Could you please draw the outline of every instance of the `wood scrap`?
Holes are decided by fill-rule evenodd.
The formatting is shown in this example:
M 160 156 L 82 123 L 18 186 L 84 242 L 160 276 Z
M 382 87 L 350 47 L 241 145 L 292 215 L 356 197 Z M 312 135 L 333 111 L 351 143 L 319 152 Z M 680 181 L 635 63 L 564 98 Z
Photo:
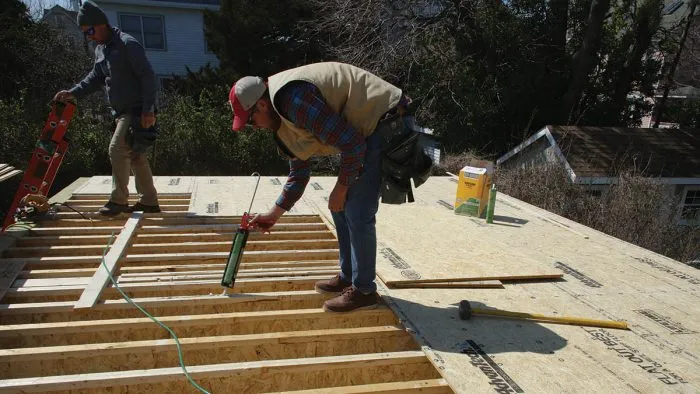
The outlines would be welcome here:
M 520 281 L 543 280 L 555 280 L 563 278 L 563 274 L 544 274 L 540 275 L 507 275 L 488 277 L 466 277 L 444 278 L 419 279 L 411 280 L 383 280 L 386 285 L 390 288 L 407 288 L 411 287 L 436 288 L 479 288 L 478 284 L 493 284 L 490 282 L 497 282 L 502 285 L 502 281 L 515 282 Z M 430 286 L 425 285 L 443 285 L 442 287 Z M 458 284 L 464 284 L 465 287 L 455 286 Z M 454 286 L 446 286 L 450 284 Z M 483 288 L 489 286 L 481 286 Z M 468 285 L 473 284 L 473 286 Z
M 486 281 L 451 282 L 427 283 L 417 283 L 397 284 L 393 284 L 388 287 L 393 288 L 400 289 L 417 288 L 446 289 L 453 288 L 466 289 L 489 288 L 493 288 L 500 289 L 505 288 L 500 280 L 488 280 Z
M 97 302 L 102 292 L 109 280 L 109 276 L 115 272 L 119 261 L 124 255 L 126 250 L 138 228 L 141 220 L 143 216 L 143 212 L 134 212 L 124 226 L 124 228 L 117 237 L 116 240 L 107 253 L 104 258 L 104 262 L 109 271 L 105 271 L 102 266 L 98 266 L 94 275 L 75 305 L 76 309 L 93 307 Z

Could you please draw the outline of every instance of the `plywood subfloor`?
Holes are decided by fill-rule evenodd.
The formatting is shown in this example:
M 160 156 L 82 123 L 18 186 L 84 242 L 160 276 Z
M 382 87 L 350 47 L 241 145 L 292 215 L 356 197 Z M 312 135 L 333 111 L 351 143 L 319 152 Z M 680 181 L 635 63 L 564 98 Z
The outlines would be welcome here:
M 238 392 L 289 391 L 333 386 L 332 392 L 401 392 L 404 388 L 442 393 L 448 383 L 456 392 L 584 392 L 700 392 L 700 305 L 700 275 L 697 270 L 567 220 L 499 193 L 495 223 L 489 226 L 481 219 L 457 216 L 451 211 L 457 184 L 448 177 L 434 177 L 416 191 L 416 204 L 397 206 L 380 205 L 377 225 L 379 241 L 378 270 L 391 279 L 435 278 L 474 275 L 545 273 L 563 273 L 562 281 L 506 283 L 503 289 L 391 289 L 378 282 L 387 308 L 339 316 L 326 314 L 319 308 L 324 298 L 311 290 L 312 278 L 331 274 L 337 267 L 337 249 L 285 248 L 309 240 L 328 241 L 332 224 L 326 201 L 336 179 L 329 177 L 313 177 L 296 211 L 306 215 L 286 216 L 269 239 L 251 237 L 251 241 L 287 242 L 278 248 L 247 251 L 239 278 L 246 291 L 223 298 L 217 285 L 237 219 L 215 215 L 240 215 L 247 207 L 251 178 L 188 178 L 162 177 L 172 194 L 193 193 L 187 210 L 146 219 L 119 272 L 120 279 L 139 300 L 183 334 L 198 378 L 212 383 L 215 392 L 233 388 Z M 182 383 L 167 336 L 112 292 L 106 291 L 99 306 L 84 316 L 73 311 L 75 289 L 90 277 L 100 260 L 93 254 L 125 220 L 86 220 L 75 214 L 32 230 L 32 235 L 15 243 L 12 252 L 26 257 L 4 257 L 2 264 L 24 264 L 15 282 L 27 291 L 11 291 L 0 317 L 0 346 L 19 351 L 4 357 L 51 371 L 86 367 L 57 362 L 83 353 L 88 363 L 108 347 L 117 368 L 133 350 L 139 363 L 159 365 L 146 376 L 135 376 L 127 370 L 113 377 L 121 389 L 177 391 Z M 481 317 L 460 321 L 456 305 L 465 298 L 479 306 L 524 312 L 628 321 L 630 331 L 588 328 Z M 253 211 L 265 211 L 280 191 L 285 178 L 263 177 Z M 92 380 L 56 379 L 56 389 L 96 390 Z M 92 178 L 80 198 L 108 192 L 110 186 Z M 335 355 L 316 338 L 334 338 L 339 341 L 343 354 Z M 374 353 L 354 349 L 357 338 L 373 338 Z M 288 357 L 303 348 L 317 354 L 293 365 Z M 276 381 L 285 386 L 301 378 L 309 387 L 273 388 L 262 382 Z M 400 349 L 400 332 L 409 334 L 419 344 Z M 106 380 L 104 369 L 90 374 L 98 383 Z M 27 369 L 7 364 L 7 373 L 20 374 Z M 286 354 L 271 343 L 293 344 Z M 395 380 L 386 384 L 375 381 L 388 373 Z M 357 372 L 354 366 L 366 364 L 372 372 Z M 45 289 L 47 280 L 54 280 L 52 292 Z M 228 352 L 236 357 L 234 365 L 226 359 Z M 212 353 L 213 362 L 199 357 Z M 238 380 L 252 383 L 240 387 Z
M 453 391 L 388 306 L 350 314 L 329 314 L 320 309 L 326 298 L 312 290 L 314 282 L 336 274 L 338 253 L 335 237 L 318 215 L 286 215 L 270 235 L 251 234 L 234 289 L 224 295 L 219 284 L 239 216 L 207 216 L 191 197 L 190 190 L 205 190 L 211 179 L 197 186 L 194 178 L 177 178 L 161 196 L 162 214 L 146 214 L 115 274 L 121 288 L 133 299 L 173 329 L 180 338 L 188 371 L 205 389 L 215 393 L 246 393 L 327 389 L 334 392 L 417 392 L 448 393 Z M 107 201 L 103 192 L 110 186 L 99 178 L 91 179 L 67 202 L 88 219 L 70 210 L 62 211 L 56 220 L 35 227 L 4 250 L 0 265 L 20 268 L 0 303 L 0 392 L 192 392 L 181 371 L 174 341 L 160 328 L 127 303 L 109 284 L 93 308 L 77 309 L 73 308 L 98 268 L 110 236 L 120 233 L 127 216 L 105 219 L 89 214 Z M 231 201 L 228 188 L 217 195 L 211 189 L 200 197 Z M 222 204 L 223 212 L 241 213 Z
M 506 282 L 505 289 L 382 289 L 389 303 L 435 361 L 443 375 L 457 392 L 528 392 L 549 393 L 572 392 L 700 392 L 700 274 L 693 268 L 606 235 L 503 194 L 498 195 L 494 225 L 485 224 L 485 220 L 455 215 L 452 210 L 457 184 L 449 177 L 434 177 L 415 191 L 416 203 L 397 206 L 381 205 L 377 220 L 379 241 L 378 272 L 391 280 L 501 274 L 563 273 L 563 280 L 512 284 Z M 569 316 L 628 321 L 631 331 L 588 328 L 482 317 L 467 321 L 459 320 L 457 305 L 463 299 L 471 300 L 477 306 L 558 316 Z M 329 219 L 326 196 L 313 192 L 303 195 L 307 202 L 313 204 Z M 314 178 L 322 187 L 332 189 L 334 178 Z

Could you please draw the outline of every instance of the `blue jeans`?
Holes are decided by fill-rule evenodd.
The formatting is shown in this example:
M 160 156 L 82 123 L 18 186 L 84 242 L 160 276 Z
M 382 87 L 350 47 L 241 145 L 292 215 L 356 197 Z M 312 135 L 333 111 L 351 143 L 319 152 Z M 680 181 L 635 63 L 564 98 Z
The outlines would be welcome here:
M 380 139 L 378 133 L 373 133 L 367 140 L 367 148 L 364 159 L 362 174 L 357 182 L 349 187 L 343 212 L 331 212 L 336 228 L 339 248 L 341 275 L 341 280 L 349 282 L 362 293 L 368 294 L 376 291 L 375 277 L 376 273 L 376 258 L 377 244 L 375 224 L 379 201 L 381 182 L 381 168 Z

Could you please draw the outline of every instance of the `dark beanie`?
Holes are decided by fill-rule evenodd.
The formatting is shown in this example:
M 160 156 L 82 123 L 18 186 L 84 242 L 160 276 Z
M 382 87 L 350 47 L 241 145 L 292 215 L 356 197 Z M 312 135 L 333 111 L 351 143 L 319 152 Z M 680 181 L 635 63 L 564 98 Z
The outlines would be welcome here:
M 99 6 L 90 0 L 85 0 L 81 6 L 77 16 L 77 22 L 79 26 L 88 26 L 103 25 L 110 24 L 106 15 Z

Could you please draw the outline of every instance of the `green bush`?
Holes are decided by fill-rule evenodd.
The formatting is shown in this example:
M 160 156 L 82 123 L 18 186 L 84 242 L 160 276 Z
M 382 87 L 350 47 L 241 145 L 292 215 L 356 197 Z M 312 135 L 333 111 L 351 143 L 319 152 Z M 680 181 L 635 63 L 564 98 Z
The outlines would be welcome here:
M 159 114 L 160 135 L 156 144 L 154 166 L 154 173 L 164 175 L 248 175 L 255 171 L 269 175 L 279 175 L 287 173 L 287 163 L 277 155 L 274 140 L 270 132 L 246 130 L 238 133 L 231 131 L 232 113 L 227 101 L 228 88 L 223 85 L 201 90 L 198 97 L 190 97 L 171 92 L 164 99 L 166 104 Z

